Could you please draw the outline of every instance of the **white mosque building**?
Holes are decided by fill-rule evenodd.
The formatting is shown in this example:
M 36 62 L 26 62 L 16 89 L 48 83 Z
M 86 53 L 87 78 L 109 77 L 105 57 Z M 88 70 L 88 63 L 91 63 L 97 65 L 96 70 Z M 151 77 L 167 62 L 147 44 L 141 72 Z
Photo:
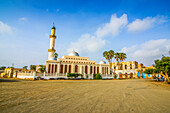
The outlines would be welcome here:
M 73 51 L 71 52 L 67 55 L 65 55 L 61 58 L 55 58 L 54 54 L 56 50 L 55 49 L 55 38 L 56 40 L 55 29 L 56 29 L 54 25 L 51 30 L 50 41 L 50 48 L 48 49 L 49 57 L 48 55 L 48 60 L 46 62 L 46 71 L 47 75 L 52 75 L 60 77 L 66 77 L 67 75 L 67 73 L 76 73 L 84 75 L 82 76 L 86 76 L 88 75 L 89 77 L 93 75 L 94 74 L 101 74 L 103 78 L 104 77 L 110 77 L 113 75 L 110 75 L 110 66 L 108 63 L 107 65 L 105 61 L 101 60 L 98 65 L 96 62 L 97 61 L 90 61 L 88 57 L 84 57 L 80 56 L 79 55 L 77 52 Z

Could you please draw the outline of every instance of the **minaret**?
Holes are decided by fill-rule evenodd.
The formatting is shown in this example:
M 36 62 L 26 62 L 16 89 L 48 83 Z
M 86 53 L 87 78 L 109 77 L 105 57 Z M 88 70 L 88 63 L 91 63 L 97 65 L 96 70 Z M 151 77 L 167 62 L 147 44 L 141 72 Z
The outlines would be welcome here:
M 54 54 L 56 50 L 54 49 L 55 45 L 55 40 L 56 38 L 55 33 L 55 29 L 56 29 L 54 25 L 54 24 L 53 22 L 53 26 L 51 30 L 50 41 L 50 48 L 48 50 L 49 53 L 48 60 L 52 57 L 54 57 Z

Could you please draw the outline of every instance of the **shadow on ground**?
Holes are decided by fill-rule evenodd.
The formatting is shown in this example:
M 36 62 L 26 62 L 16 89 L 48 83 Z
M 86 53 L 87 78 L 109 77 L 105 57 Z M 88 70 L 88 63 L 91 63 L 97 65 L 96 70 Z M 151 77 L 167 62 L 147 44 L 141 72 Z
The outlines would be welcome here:
M 1 79 L 0 77 L 0 82 L 19 82 L 19 80 L 15 80 L 5 79 Z

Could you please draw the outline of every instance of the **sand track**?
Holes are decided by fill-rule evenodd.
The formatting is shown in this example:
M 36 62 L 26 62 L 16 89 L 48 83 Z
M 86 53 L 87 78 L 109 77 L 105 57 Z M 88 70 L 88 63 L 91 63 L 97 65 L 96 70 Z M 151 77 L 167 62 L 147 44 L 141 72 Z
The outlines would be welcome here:
M 69 112 L 74 113 L 78 113 L 82 112 L 87 113 L 91 112 L 95 113 L 100 112 L 104 113 L 108 112 L 123 113 L 166 113 L 170 113 L 170 87 L 167 85 L 165 86 L 158 83 L 146 81 L 147 80 L 101 80 L 97 81 L 93 80 L 81 81 L 82 80 L 72 81 L 59 81 L 53 80 L 55 81 L 30 81 L 8 82 L 0 82 L 0 109 L 1 113 L 5 113 L 14 112 L 18 113 L 21 112 L 30 112 L 34 113 L 41 112 L 52 112 L 65 113 Z

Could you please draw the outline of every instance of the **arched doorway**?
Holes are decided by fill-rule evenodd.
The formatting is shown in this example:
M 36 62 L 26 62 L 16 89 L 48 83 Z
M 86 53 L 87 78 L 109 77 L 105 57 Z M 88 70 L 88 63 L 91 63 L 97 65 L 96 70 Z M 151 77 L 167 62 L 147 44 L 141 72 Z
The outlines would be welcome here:
M 79 66 L 75 65 L 75 73 L 78 73 L 78 67 Z
M 69 73 L 71 73 L 71 65 L 69 65 Z
M 63 65 L 61 63 L 60 68 L 60 73 L 63 73 Z
M 92 74 L 92 65 L 90 68 L 90 74 Z
M 137 73 L 138 78 L 140 78 L 140 72 Z
M 119 78 L 122 78 L 122 73 L 119 73 Z
M 67 65 L 65 65 L 65 72 L 63 73 L 67 73 Z
M 133 73 L 130 73 L 130 78 L 133 78 Z
M 127 73 L 125 73 L 125 78 L 128 78 Z
M 148 77 L 151 77 L 150 73 L 149 75 L 148 73 Z
M 97 67 L 97 75 L 99 72 L 99 67 Z
M 96 74 L 96 67 L 94 65 L 94 74 Z
M 86 75 L 88 72 L 88 68 L 89 67 L 85 66 L 85 71 Z
M 142 78 L 146 78 L 145 75 L 144 71 L 142 74 Z

